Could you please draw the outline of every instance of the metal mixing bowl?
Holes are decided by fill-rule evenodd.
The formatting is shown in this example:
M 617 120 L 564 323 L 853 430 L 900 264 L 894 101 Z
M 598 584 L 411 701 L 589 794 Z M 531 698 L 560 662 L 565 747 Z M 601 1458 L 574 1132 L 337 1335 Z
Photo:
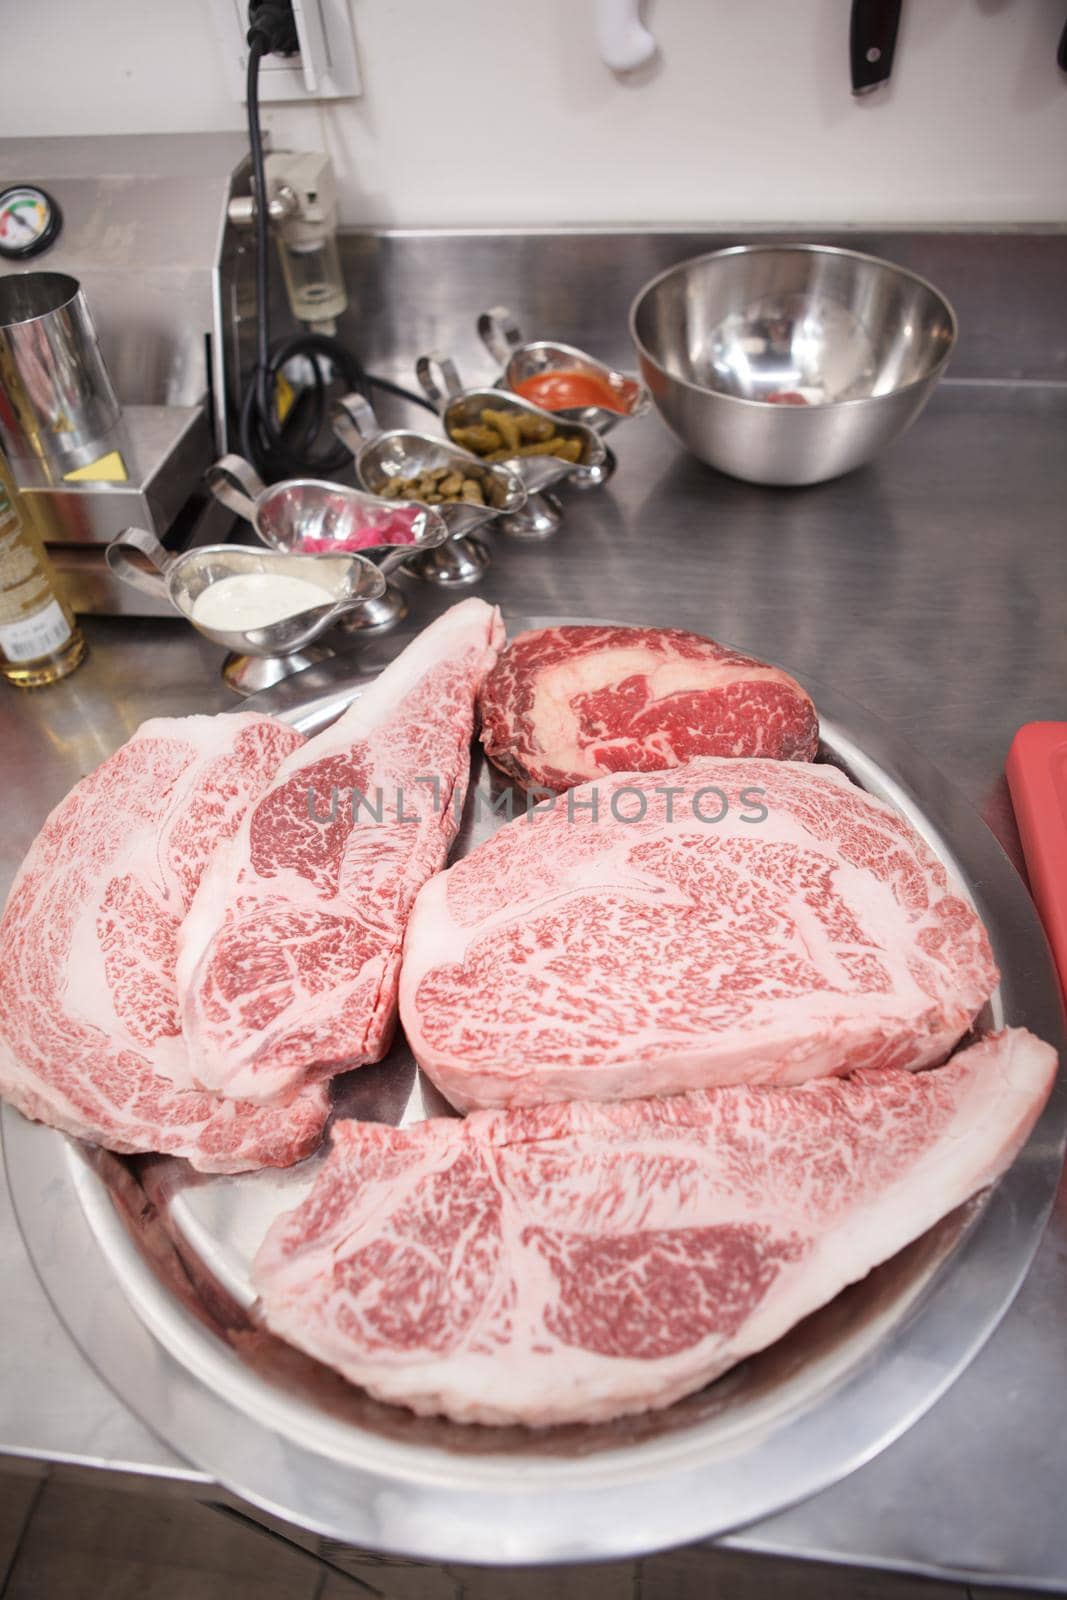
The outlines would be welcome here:
M 929 283 L 899 266 L 853 251 L 824 246 L 766 244 L 732 247 L 684 262 L 658 275 L 642 289 L 631 306 L 630 325 L 643 377 L 662 416 L 684 445 L 702 460 L 733 476 L 762 484 L 803 485 L 834 478 L 866 462 L 903 433 L 921 412 L 945 368 L 957 336 L 953 307 Z

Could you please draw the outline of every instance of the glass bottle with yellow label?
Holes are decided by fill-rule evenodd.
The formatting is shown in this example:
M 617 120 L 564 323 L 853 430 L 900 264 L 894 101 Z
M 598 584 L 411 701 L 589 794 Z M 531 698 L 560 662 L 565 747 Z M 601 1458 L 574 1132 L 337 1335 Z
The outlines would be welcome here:
M 0 455 L 0 675 L 20 687 L 35 687 L 54 683 L 70 674 L 85 658 L 86 644 L 69 606 L 58 591 L 55 575 L 40 537 L 19 494 L 5 459 Z

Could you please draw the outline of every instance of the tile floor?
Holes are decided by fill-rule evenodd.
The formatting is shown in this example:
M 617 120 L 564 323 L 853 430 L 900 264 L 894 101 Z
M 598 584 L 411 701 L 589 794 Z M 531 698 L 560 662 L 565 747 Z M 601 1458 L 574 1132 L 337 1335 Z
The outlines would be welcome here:
M 330 1565 L 250 1523 L 237 1509 L 196 1503 L 181 1489 L 51 1472 L 12 1462 L 0 1467 L 0 1600 L 361 1600 L 595 1600 L 833 1600 L 1008 1600 L 1011 1590 L 983 1590 L 862 1571 L 698 1549 L 684 1549 L 633 1562 L 584 1567 L 509 1570 L 426 1566 L 325 1546 Z

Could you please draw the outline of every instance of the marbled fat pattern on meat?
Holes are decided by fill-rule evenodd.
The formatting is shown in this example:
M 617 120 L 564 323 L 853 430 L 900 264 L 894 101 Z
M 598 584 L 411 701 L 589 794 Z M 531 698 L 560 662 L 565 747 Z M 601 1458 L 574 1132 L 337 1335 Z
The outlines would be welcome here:
M 1052 1086 L 1056 1053 L 1022 1029 L 982 1040 L 939 1069 L 913 1075 L 890 1067 L 786 1089 L 739 1087 L 622 1105 L 568 1104 L 429 1121 L 402 1129 L 349 1122 L 334 1125 L 331 1151 L 305 1203 L 273 1224 L 253 1264 L 267 1327 L 382 1399 L 466 1422 L 543 1424 L 596 1421 L 669 1404 L 770 1343 L 1001 1174 L 1025 1140 Z
M 417 1061 L 457 1108 L 581 1099 L 631 1098 L 742 1081 L 792 1082 L 867 1066 L 924 1067 L 944 1058 L 990 994 L 998 978 L 984 930 L 960 886 L 900 815 L 826 764 L 705 758 L 665 774 L 617 774 L 558 797 L 549 812 L 518 818 L 422 889 L 410 919 L 400 987 L 401 1018 Z
M 524 787 L 559 792 L 605 773 L 670 769 L 698 756 L 762 757 L 810 761 L 818 747 L 818 719 L 812 700 L 790 676 L 778 668 L 685 630 L 581 624 L 536 630 L 517 635 L 503 651 L 481 694 L 482 742 L 492 762 Z
M 388 1047 L 395 1022 L 397 977 L 404 926 L 416 891 L 445 860 L 466 790 L 476 693 L 504 638 L 498 610 L 474 598 L 453 607 L 416 638 L 341 718 L 282 765 L 270 790 L 251 808 L 234 840 L 215 856 L 181 931 L 178 966 L 183 1026 L 197 1081 L 208 1088 L 264 1103 L 290 1095 L 299 1084 L 379 1059 Z
M 303 742 L 300 734 L 266 717 L 239 714 L 151 720 L 67 796 L 48 818 L 19 871 L 0 925 L 0 1092 L 28 1116 L 120 1152 L 160 1151 L 185 1156 L 201 1171 L 231 1172 L 298 1161 L 318 1144 L 329 1110 L 320 1088 L 302 1094 L 289 1106 L 268 1110 L 204 1093 L 193 1084 L 179 1023 L 174 967 L 177 933 L 213 848 L 236 830 L 251 801 L 265 790 L 282 760 Z

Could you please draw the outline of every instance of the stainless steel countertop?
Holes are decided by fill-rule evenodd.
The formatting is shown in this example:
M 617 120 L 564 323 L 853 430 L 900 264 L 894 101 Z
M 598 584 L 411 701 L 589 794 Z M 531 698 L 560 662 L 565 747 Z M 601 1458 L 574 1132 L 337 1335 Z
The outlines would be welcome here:
M 601 494 L 569 494 L 563 530 L 544 546 L 495 541 L 493 566 L 476 592 L 514 614 L 584 614 L 695 628 L 816 677 L 862 701 L 925 752 L 980 810 L 1016 860 L 1019 849 L 1001 771 L 1013 730 L 1023 721 L 1067 716 L 1067 449 L 1067 386 L 949 381 L 911 433 L 876 463 L 841 481 L 800 491 L 762 489 L 724 479 L 682 453 L 655 416 L 627 426 L 614 437 L 621 465 L 612 485 Z M 1067 1207 L 1062 1194 L 1036 1263 L 1012 1311 L 971 1368 L 932 1412 L 879 1457 L 832 1490 L 724 1541 L 736 1547 L 1051 1589 L 1067 1586 L 1067 1523 L 1062 1514 L 1062 1441 L 1067 1433 Z M 87 771 L 147 715 L 217 709 L 232 702 L 216 676 L 221 654 L 179 623 L 96 619 L 87 624 L 93 658 L 70 682 L 33 695 L 4 692 L 0 709 L 0 751 L 6 776 L 3 857 L 15 862 L 66 785 L 72 754 Z M 5 1190 L 0 1196 L 0 1337 L 10 1358 L 0 1386 L 0 1451 L 203 1481 L 128 1414 L 90 1370 L 53 1315 L 20 1245 Z M 448 603 L 442 592 L 412 585 L 412 617 L 421 622 Z

